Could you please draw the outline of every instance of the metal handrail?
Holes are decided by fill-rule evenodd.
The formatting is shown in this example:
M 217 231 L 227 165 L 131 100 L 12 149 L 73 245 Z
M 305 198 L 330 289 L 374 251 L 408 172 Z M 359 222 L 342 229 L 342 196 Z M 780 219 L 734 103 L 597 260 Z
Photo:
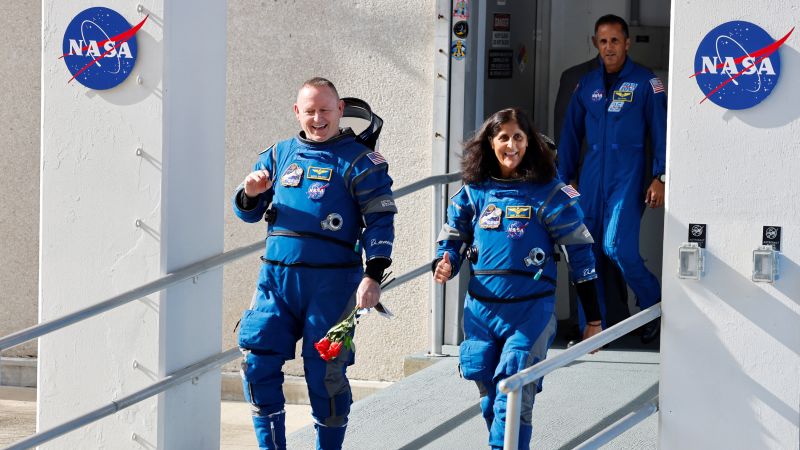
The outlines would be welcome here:
M 12 347 L 91 317 L 166 288 L 172 285 L 233 261 L 255 252 L 264 247 L 263 241 L 259 241 L 200 261 L 144 285 L 91 306 L 56 319 L 17 332 L 0 339 L 0 350 Z M 124 409 L 215 368 L 234 360 L 239 356 L 239 348 L 232 348 L 226 351 L 179 370 L 151 385 L 109 404 L 66 422 L 28 437 L 13 444 L 3 450 L 20 450 L 30 448 L 44 443 Z M 460 172 L 429 177 L 400 189 L 394 194 L 395 199 L 432 185 L 447 183 L 460 179 Z M 426 263 L 396 278 L 382 290 L 388 291 L 429 271 L 429 264 Z
M 32 326 L 0 338 L 0 351 L 8 349 L 62 328 L 71 325 L 164 289 L 180 282 L 239 259 L 264 248 L 264 240 L 260 240 L 255 243 L 237 248 L 211 257 L 192 264 L 141 286 L 85 308 L 55 319 Z M 395 199 L 432 185 L 446 183 L 460 179 L 460 173 L 450 173 L 448 174 L 431 176 L 398 189 L 394 195 Z M 408 274 L 401 275 L 401 277 L 414 273 L 420 269 L 416 269 Z
M 170 388 L 238 358 L 240 351 L 236 348 L 232 348 L 224 352 L 210 357 L 176 372 L 149 386 L 119 400 L 49 429 L 38 433 L 15 443 L 3 450 L 18 450 L 30 448 L 39 445 L 133 405 Z M 424 264 L 396 278 L 382 290 L 387 291 L 421 275 L 429 271 L 429 264 Z
M 16 442 L 3 450 L 22 450 L 31 448 L 49 441 L 81 427 L 89 424 L 149 398 L 177 385 L 199 376 L 212 369 L 234 360 L 240 356 L 240 350 L 235 347 L 223 352 L 212 356 L 179 370 L 151 385 L 134 393 L 61 424 L 40 432 Z
M 65 315 L 59 318 L 38 324 L 0 338 L 0 351 L 10 348 L 97 315 L 164 289 L 177 283 L 191 278 L 257 251 L 265 246 L 262 240 L 200 261 L 180 269 L 146 284 L 110 298 L 99 303 Z
M 414 192 L 429 186 L 441 184 L 448 184 L 457 181 L 461 179 L 461 172 L 454 172 L 445 174 L 431 176 L 412 183 L 399 189 L 394 192 L 394 197 L 398 198 Z
M 520 416 L 522 395 L 522 388 L 556 369 L 562 367 L 580 357 L 611 342 L 662 315 L 660 302 L 591 337 L 569 348 L 552 358 L 548 358 L 505 379 L 500 381 L 498 387 L 502 392 L 507 394 L 507 409 L 504 442 L 504 449 L 518 449 Z
M 629 413 L 593 436 L 576 447 L 574 450 L 592 450 L 600 448 L 659 410 L 658 400 L 657 396 L 637 410 Z

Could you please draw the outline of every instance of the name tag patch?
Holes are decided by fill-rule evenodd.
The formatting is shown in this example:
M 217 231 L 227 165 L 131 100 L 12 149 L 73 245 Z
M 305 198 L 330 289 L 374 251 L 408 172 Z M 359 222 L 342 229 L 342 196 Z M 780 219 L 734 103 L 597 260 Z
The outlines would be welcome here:
M 313 166 L 309 166 L 307 173 L 307 178 L 312 180 L 316 180 L 329 181 L 332 175 L 332 168 L 322 168 Z
M 632 102 L 633 96 L 633 92 L 632 92 L 617 90 L 618 91 L 614 91 L 612 101 L 627 102 Z
M 524 205 L 526 206 L 506 206 L 506 215 L 508 219 L 530 219 L 531 215 L 531 206 Z

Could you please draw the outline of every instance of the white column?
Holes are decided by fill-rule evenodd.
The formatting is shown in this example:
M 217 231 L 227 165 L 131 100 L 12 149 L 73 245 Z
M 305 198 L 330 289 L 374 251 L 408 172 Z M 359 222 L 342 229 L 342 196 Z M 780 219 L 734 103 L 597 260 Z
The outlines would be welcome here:
M 800 165 L 797 151 L 800 140 L 800 87 L 797 83 L 800 67 L 797 30 L 780 50 L 781 76 L 771 95 L 751 109 L 729 110 L 707 101 L 693 77 L 695 54 L 703 38 L 718 25 L 739 19 L 758 25 L 778 40 L 798 23 L 799 0 L 781 2 L 724 0 L 713 3 L 682 0 L 673 2 L 669 107 L 668 193 L 665 220 L 663 271 L 663 316 L 660 397 L 660 448 L 667 450 L 689 448 L 772 449 L 797 448 L 800 437 L 800 275 L 800 185 L 797 181 Z M 762 243 L 762 226 L 782 225 L 781 278 L 773 284 L 751 282 L 752 251 Z M 678 246 L 687 240 L 689 223 L 707 224 L 706 271 L 700 280 L 677 279 Z M 760 85 L 745 74 L 736 82 L 753 90 Z M 742 46 L 751 47 L 746 38 L 735 36 Z
M 227 196 L 224 190 L 225 138 L 226 17 L 227 2 L 216 0 L 171 0 L 165 2 L 164 65 L 164 152 L 165 186 L 162 217 L 163 239 L 161 260 L 166 273 L 223 251 L 223 219 Z M 222 270 L 218 269 L 202 275 L 194 282 L 184 283 L 161 293 L 159 373 L 163 376 L 218 352 L 221 348 Z M 159 448 L 213 449 L 219 446 L 220 412 L 220 373 L 213 370 L 199 379 L 197 385 L 186 384 L 166 392 L 159 401 Z
M 138 286 L 223 250 L 225 69 L 226 65 L 226 1 L 145 1 L 141 3 L 109 0 L 103 3 L 135 26 L 149 13 L 149 17 L 137 34 L 138 56 L 129 78 L 108 90 L 94 90 L 72 80 L 61 54 L 68 23 L 90 5 L 74 0 L 44 0 L 42 11 L 42 120 L 41 141 L 40 320 L 50 320 Z M 220 351 L 222 273 L 217 270 L 127 305 L 46 336 L 39 341 L 38 429 L 46 429 L 140 389 L 165 375 Z M 49 443 L 43 448 L 216 448 L 219 444 L 219 375 L 212 373 L 178 387 Z M 115 58 L 101 58 L 100 64 L 112 72 Z

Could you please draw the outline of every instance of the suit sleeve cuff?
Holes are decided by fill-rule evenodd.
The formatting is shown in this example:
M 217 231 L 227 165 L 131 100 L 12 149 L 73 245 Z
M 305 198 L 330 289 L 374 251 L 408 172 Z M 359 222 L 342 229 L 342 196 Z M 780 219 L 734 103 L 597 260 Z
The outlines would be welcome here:
M 383 278 L 385 269 L 387 269 L 391 264 L 391 260 L 388 258 L 380 257 L 376 257 L 367 261 L 365 270 L 364 277 L 370 278 L 380 283 Z

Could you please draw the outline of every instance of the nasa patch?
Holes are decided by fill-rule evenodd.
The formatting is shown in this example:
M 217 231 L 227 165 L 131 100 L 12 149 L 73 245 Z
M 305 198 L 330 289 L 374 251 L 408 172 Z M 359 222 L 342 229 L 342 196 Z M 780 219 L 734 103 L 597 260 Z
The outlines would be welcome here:
M 596 89 L 592 94 L 591 98 L 593 102 L 598 102 L 602 100 L 603 98 L 603 90 L 600 89 Z
M 317 200 L 321 199 L 324 195 L 329 184 L 328 183 L 314 182 L 309 188 L 307 192 L 309 198 L 313 200 Z
M 508 225 L 507 230 L 507 238 L 514 240 L 520 239 L 524 235 L 525 229 L 530 222 L 513 221 Z
M 695 77 L 699 87 L 705 96 L 700 103 L 708 99 L 725 109 L 738 110 L 750 108 L 758 104 L 772 93 L 780 77 L 781 65 L 779 49 L 792 33 L 793 29 L 779 40 L 774 40 L 764 29 L 752 23 L 743 21 L 732 21 L 720 25 L 710 31 L 699 44 L 694 61 L 694 74 L 690 77 Z
M 62 57 L 72 77 L 68 82 L 76 80 L 90 89 L 103 90 L 112 88 L 123 82 L 131 73 L 135 65 L 138 53 L 136 34 L 143 25 L 149 16 L 141 20 L 136 26 L 132 26 L 123 16 L 111 9 L 103 7 L 91 7 L 77 14 L 68 25 L 65 31 L 62 46 Z

